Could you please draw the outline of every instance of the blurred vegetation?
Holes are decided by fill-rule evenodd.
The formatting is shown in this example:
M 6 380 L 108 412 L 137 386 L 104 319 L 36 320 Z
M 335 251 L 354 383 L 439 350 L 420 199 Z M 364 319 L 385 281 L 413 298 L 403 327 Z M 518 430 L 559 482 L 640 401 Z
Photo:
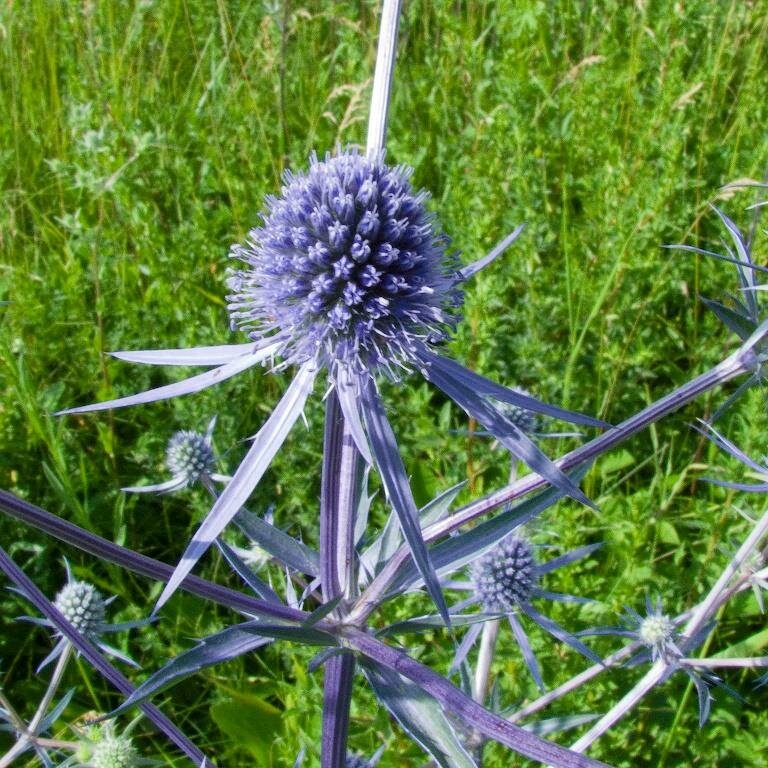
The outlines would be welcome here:
M 198 345 L 243 340 L 228 331 L 224 283 L 228 249 L 257 222 L 264 195 L 277 191 L 284 167 L 304 168 L 309 153 L 364 141 L 378 18 L 378 2 L 152 0 L 63 3 L 6 0 L 0 9 L 0 300 L 11 302 L 0 309 L 0 486 L 102 535 L 173 563 L 206 508 L 206 497 L 191 490 L 172 497 L 126 498 L 120 486 L 158 480 L 166 440 L 178 428 L 203 430 L 212 413 L 220 415 L 215 442 L 230 470 L 286 386 L 286 378 L 253 371 L 197 396 L 93 416 L 53 418 L 52 411 L 165 383 L 179 372 L 128 365 L 104 356 L 109 350 Z M 503 383 L 523 386 L 545 399 L 617 422 L 719 360 L 735 342 L 696 299 L 737 289 L 730 267 L 659 247 L 680 242 L 715 248 L 724 232 L 707 205 L 715 202 L 748 230 L 755 191 L 723 184 L 764 177 L 768 164 L 766 81 L 768 14 L 761 0 L 689 0 L 685 2 L 538 0 L 405 1 L 388 143 L 388 159 L 414 166 L 416 183 L 431 190 L 433 208 L 466 262 L 477 258 L 521 221 L 527 229 L 512 250 L 468 285 L 464 321 L 450 353 Z M 708 464 L 736 469 L 687 426 L 725 400 L 718 391 L 597 463 L 584 484 L 600 513 L 563 502 L 534 526 L 534 536 L 562 550 L 599 539 L 607 544 L 590 562 L 564 570 L 546 586 L 598 599 L 584 608 L 554 607 L 551 615 L 571 628 L 612 623 L 625 604 L 641 609 L 645 595 L 662 596 L 669 612 L 681 612 L 703 596 L 748 527 L 738 512 L 762 513 L 765 502 L 696 482 Z M 292 765 L 300 744 L 317 761 L 322 678 L 305 670 L 312 652 L 287 645 L 205 672 L 157 701 L 221 765 Z M 701 731 L 686 677 L 674 677 L 590 752 L 616 766 L 765 765 L 766 689 L 751 691 L 754 675 L 733 672 L 726 679 L 747 697 L 742 703 L 717 691 L 710 724 Z M 455 433 L 468 427 L 465 416 L 419 378 L 384 391 L 420 501 L 469 476 L 465 500 L 505 483 L 509 461 L 485 439 Z M 279 525 L 315 543 L 323 415 L 319 387 L 305 415 L 252 498 L 255 511 L 274 501 Z M 52 596 L 63 581 L 62 555 L 105 592 L 118 595 L 112 619 L 144 616 L 158 586 L 81 555 L 7 519 L 0 519 L 3 542 L 31 577 Z M 179 594 L 156 625 L 119 640 L 150 671 L 200 636 L 237 618 Z M 34 670 L 51 646 L 43 631 L 19 631 L 12 618 L 29 609 L 8 592 L 1 598 L 0 650 L 7 693 L 25 713 L 32 711 L 44 684 Z M 385 739 L 393 744 L 380 766 L 418 765 L 421 757 L 360 685 L 353 709 L 352 747 L 369 755 Z M 755 391 L 721 423 L 728 435 L 757 458 L 766 452 L 764 396 Z M 511 638 L 503 635 L 494 668 L 503 704 L 512 706 L 534 693 Z M 720 650 L 765 628 L 753 598 L 743 595 L 724 613 L 709 650 Z M 611 673 L 555 710 L 604 712 L 639 672 Z M 68 717 L 113 707 L 118 699 L 81 664 Z M 582 660 L 534 634 L 548 684 L 555 685 L 581 668 Z M 412 653 L 444 670 L 453 650 L 447 635 L 408 638 Z M 160 735 L 142 734 L 141 750 L 169 765 L 183 764 Z M 223 565 L 210 556 L 202 573 L 226 582 Z M 392 616 L 427 607 L 411 598 L 390 608 Z M 487 766 L 510 764 L 502 749 L 491 748 Z M 551 455 L 568 448 L 567 440 L 543 442 Z M 757 240 L 756 259 L 766 262 L 765 240 Z

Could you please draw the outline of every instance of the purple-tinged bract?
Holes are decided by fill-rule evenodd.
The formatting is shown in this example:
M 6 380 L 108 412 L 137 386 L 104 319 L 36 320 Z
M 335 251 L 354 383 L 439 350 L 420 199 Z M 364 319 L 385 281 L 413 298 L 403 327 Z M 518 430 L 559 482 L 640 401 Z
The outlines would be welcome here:
M 252 230 L 245 244 L 232 247 L 232 255 L 247 265 L 230 276 L 229 308 L 233 324 L 242 327 L 254 341 L 269 339 L 283 344 L 280 353 L 286 364 L 315 360 L 335 375 L 341 367 L 357 372 L 384 372 L 396 379 L 395 368 L 407 368 L 416 358 L 416 347 L 442 341 L 455 324 L 462 294 L 457 287 L 457 259 L 446 252 L 448 239 L 436 230 L 434 218 L 426 209 L 427 192 L 413 190 L 409 182 L 411 168 L 386 166 L 380 157 L 370 158 L 349 150 L 320 160 L 313 154 L 307 173 L 285 173 L 281 197 L 267 197 L 262 226 Z

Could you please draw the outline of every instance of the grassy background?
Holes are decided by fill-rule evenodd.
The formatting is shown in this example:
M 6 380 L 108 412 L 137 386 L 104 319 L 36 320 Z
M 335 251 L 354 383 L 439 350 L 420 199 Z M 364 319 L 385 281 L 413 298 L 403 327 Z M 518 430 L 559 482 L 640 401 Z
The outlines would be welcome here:
M 195 491 L 168 498 L 126 498 L 118 488 L 159 477 L 165 442 L 176 428 L 201 429 L 218 412 L 217 446 L 231 468 L 285 386 L 285 379 L 254 371 L 198 396 L 95 416 L 53 419 L 51 411 L 168 382 L 172 373 L 109 361 L 103 351 L 237 341 L 227 330 L 224 283 L 228 249 L 256 222 L 264 194 L 277 190 L 284 167 L 303 167 L 310 151 L 363 142 L 377 27 L 377 3 L 220 2 L 197 0 L 61 3 L 5 0 L 0 7 L 0 298 L 12 302 L 0 310 L 0 485 L 58 514 L 150 555 L 174 561 L 207 505 Z M 696 299 L 736 288 L 728 266 L 662 250 L 661 243 L 716 245 L 722 232 L 706 204 L 714 200 L 747 227 L 750 191 L 718 192 L 727 181 L 762 178 L 768 166 L 765 85 L 768 9 L 762 0 L 663 2 L 536 0 L 443 3 L 405 2 L 387 157 L 414 166 L 416 183 L 433 191 L 433 207 L 466 262 L 478 257 L 521 221 L 528 225 L 516 248 L 469 285 L 463 324 L 451 353 L 496 380 L 527 387 L 542 398 L 618 421 L 720 359 L 734 343 Z M 668 611 L 680 612 L 701 598 L 747 527 L 737 511 L 762 512 L 764 502 L 698 484 L 702 464 L 728 464 L 686 426 L 723 401 L 719 392 L 637 438 L 597 465 L 585 482 L 601 513 L 562 503 L 532 533 L 560 550 L 601 539 L 607 544 L 591 563 L 565 571 L 547 585 L 601 600 L 583 611 L 552 609 L 552 615 L 574 628 L 612 622 L 625 604 L 640 609 L 646 594 L 663 596 Z M 171 691 L 163 706 L 222 765 L 291 765 L 301 742 L 316 761 L 322 680 L 306 673 L 307 651 L 289 647 L 207 672 Z M 695 703 L 684 679 L 672 679 L 594 748 L 593 754 L 619 766 L 767 765 L 765 692 L 751 692 L 752 675 L 730 674 L 727 680 L 748 696 L 745 703 L 718 694 L 709 726 L 699 732 Z M 418 378 L 385 393 L 420 500 L 468 476 L 467 500 L 504 482 L 508 461 L 485 442 L 450 433 L 468 426 L 462 414 Z M 322 414 L 317 396 L 307 410 L 309 433 L 297 428 L 253 497 L 255 510 L 275 501 L 278 523 L 315 542 Z M 63 579 L 62 553 L 70 557 L 79 575 L 120 596 L 114 607 L 119 620 L 143 614 L 157 587 L 84 557 L 3 518 L 1 539 L 36 582 L 53 595 Z M 121 640 L 147 670 L 234 617 L 180 595 L 156 629 Z M 13 595 L 1 597 L 0 655 L 10 697 L 29 712 L 42 691 L 33 670 L 50 645 L 43 632 L 18 632 L 11 618 L 27 610 Z M 368 754 L 385 738 L 393 744 L 381 766 L 418 765 L 420 752 L 397 734 L 360 686 L 351 744 Z M 764 397 L 753 392 L 722 423 L 729 436 L 758 457 L 765 451 Z M 730 605 L 712 639 L 713 652 L 756 634 L 766 625 L 751 596 Z M 504 637 L 495 666 L 504 703 L 512 706 L 533 693 L 510 638 Z M 556 711 L 604 711 L 639 673 L 616 672 Z M 116 704 L 104 684 L 82 667 L 67 682 L 79 686 L 69 716 Z M 550 685 L 580 669 L 582 661 L 534 634 Z M 410 647 L 421 658 L 442 666 L 451 650 L 445 637 L 415 638 Z M 164 741 L 140 730 L 143 751 L 178 765 Z M 243 734 L 242 712 L 257 712 L 262 731 Z M 508 765 L 500 750 L 491 749 L 487 765 Z M 398 616 L 424 607 L 406 603 L 391 609 Z M 207 575 L 227 579 L 210 558 Z M 550 454 L 568 447 L 548 440 Z

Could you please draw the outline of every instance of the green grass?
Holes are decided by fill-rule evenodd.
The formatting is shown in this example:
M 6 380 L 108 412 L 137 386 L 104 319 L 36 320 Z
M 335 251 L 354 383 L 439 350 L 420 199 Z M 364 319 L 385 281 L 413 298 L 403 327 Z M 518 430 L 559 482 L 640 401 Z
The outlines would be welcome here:
M 89 417 L 51 418 L 52 411 L 169 381 L 172 374 L 108 360 L 103 351 L 229 342 L 224 279 L 228 248 L 256 223 L 264 194 L 277 190 L 284 167 L 304 167 L 309 152 L 363 141 L 377 29 L 377 3 L 233 3 L 208 1 L 60 3 L 32 0 L 0 7 L 0 298 L 12 302 L 0 310 L 0 485 L 83 526 L 171 562 L 207 507 L 202 495 L 127 499 L 118 488 L 157 477 L 166 440 L 176 428 L 201 428 L 218 412 L 217 445 L 234 463 L 285 387 L 286 379 L 252 371 L 215 390 L 180 400 Z M 662 243 L 716 245 L 722 233 L 707 204 L 714 201 L 747 227 L 753 192 L 719 193 L 723 183 L 766 174 L 768 16 L 761 2 L 697 0 L 684 3 L 557 1 L 438 3 L 410 0 L 403 17 L 387 158 L 414 166 L 416 182 L 432 191 L 434 209 L 466 261 L 477 258 L 521 221 L 527 229 L 512 251 L 471 282 L 453 355 L 493 378 L 616 422 L 720 359 L 735 343 L 696 300 L 736 288 L 728 266 L 660 249 Z M 763 511 L 763 501 L 697 484 L 701 464 L 728 464 L 686 426 L 724 399 L 718 392 L 637 438 L 596 466 L 584 484 L 601 513 L 563 503 L 538 526 L 564 549 L 597 539 L 607 544 L 591 565 L 566 570 L 551 587 L 602 599 L 584 611 L 555 612 L 568 625 L 614 622 L 615 611 L 659 593 L 670 611 L 681 611 L 701 597 L 746 526 L 736 510 Z M 305 673 L 309 652 L 287 646 L 206 673 L 173 689 L 164 708 L 223 766 L 249 762 L 290 766 L 301 742 L 316 761 L 322 678 Z M 757 749 L 768 726 L 765 691 L 751 693 L 751 675 L 732 674 L 727 679 L 748 696 L 743 704 L 719 693 L 708 728 L 697 730 L 695 702 L 675 678 L 596 746 L 592 754 L 619 766 L 767 765 Z M 417 379 L 386 390 L 390 413 L 421 500 L 469 475 L 467 499 L 504 483 L 508 462 L 484 441 L 451 435 L 466 419 L 434 390 Z M 315 542 L 323 411 L 317 396 L 306 410 L 310 431 L 297 428 L 253 497 L 254 509 L 275 501 L 279 524 Z M 158 590 L 4 519 L 0 531 L 16 560 L 51 595 L 64 577 L 57 558 L 67 553 L 79 573 L 114 594 L 120 618 L 141 616 Z M 179 596 L 156 629 L 134 633 L 129 647 L 147 670 L 234 617 Z M 33 669 L 49 648 L 44 633 L 19 633 L 10 618 L 26 610 L 12 594 L 3 597 L 0 649 L 8 694 L 29 712 L 41 690 Z M 418 765 L 418 756 L 360 687 L 351 744 L 370 753 L 384 738 L 398 741 L 381 766 Z M 271 708 L 276 736 L 244 748 L 226 715 L 241 691 Z M 754 392 L 723 423 L 728 434 L 757 457 L 766 451 L 764 396 Z M 758 632 L 766 623 L 746 596 L 729 606 L 713 639 L 713 652 Z M 532 692 L 508 637 L 495 666 L 505 703 L 513 704 Z M 638 673 L 621 671 L 557 710 L 603 711 Z M 117 702 L 102 682 L 83 669 L 69 714 L 108 709 Z M 581 661 L 536 638 L 550 685 L 578 670 Z M 446 638 L 444 648 L 415 639 L 411 650 L 439 666 L 450 651 Z M 141 737 L 142 750 L 171 764 L 173 755 L 161 737 Z M 509 764 L 494 748 L 487 765 Z M 210 558 L 207 574 L 226 578 Z M 548 440 L 550 454 L 567 447 Z M 764 238 L 755 255 L 766 261 Z

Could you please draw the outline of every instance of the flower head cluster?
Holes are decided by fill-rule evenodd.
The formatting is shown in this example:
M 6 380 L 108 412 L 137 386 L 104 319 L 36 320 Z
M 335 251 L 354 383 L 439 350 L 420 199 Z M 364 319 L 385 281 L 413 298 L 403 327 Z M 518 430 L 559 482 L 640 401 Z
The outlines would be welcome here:
M 135 747 L 129 734 L 136 721 L 134 721 L 122 733 L 118 733 L 113 722 L 107 722 L 89 727 L 81 732 L 81 737 L 77 753 L 62 765 L 88 766 L 86 768 L 137 768 L 141 766 L 158 765 L 155 761 L 143 758 Z
M 314 360 L 332 370 L 341 365 L 360 371 L 376 370 L 393 373 L 392 366 L 406 366 L 416 358 L 415 343 L 430 344 L 443 339 L 456 322 L 456 310 L 461 300 L 456 277 L 457 261 L 446 253 L 447 238 L 436 232 L 433 218 L 424 207 L 428 193 L 411 189 L 409 168 L 386 166 L 380 157 L 370 158 L 350 151 L 319 159 L 313 155 L 307 173 L 285 173 L 281 197 L 268 197 L 262 226 L 251 231 L 247 243 L 233 247 L 232 255 L 248 265 L 231 276 L 229 306 L 233 324 L 244 328 L 255 341 L 268 338 L 277 343 L 287 364 Z
M 199 482 L 208 483 L 212 480 L 222 481 L 230 479 L 215 473 L 215 457 L 212 440 L 212 436 L 216 421 L 216 416 L 210 420 L 205 434 L 190 430 L 181 430 L 173 434 L 168 443 L 166 451 L 166 465 L 173 476 L 170 480 L 162 483 L 143 486 L 133 486 L 122 488 L 123 491 L 139 493 L 169 493 L 189 487 Z
M 138 765 L 139 754 L 129 737 L 119 736 L 112 734 L 103 738 L 94 745 L 89 764 L 94 768 L 133 768 Z
M 663 610 L 661 600 L 657 600 L 655 604 L 647 597 L 645 615 L 640 614 L 632 609 L 626 609 L 624 616 L 624 621 L 626 628 L 625 635 L 642 642 L 647 651 L 637 659 L 642 660 L 649 657 L 654 662 L 661 659 L 669 663 L 674 663 L 684 655 L 678 644 L 680 639 L 676 624 Z
M 212 474 L 215 462 L 214 455 L 209 435 L 204 435 L 194 431 L 185 430 L 176 432 L 169 440 L 166 453 L 166 464 L 174 477 L 182 478 L 187 486 L 198 482 L 201 478 Z
M 533 549 L 532 545 L 524 539 L 516 537 L 507 537 L 500 544 L 473 563 L 471 574 L 477 598 L 487 612 L 507 612 L 518 607 L 520 603 L 528 601 L 535 586 L 537 579 Z
M 558 640 L 567 644 L 590 660 L 598 662 L 598 657 L 572 634 L 533 607 L 531 600 L 544 598 L 560 602 L 587 603 L 589 599 L 545 590 L 539 586 L 541 577 L 559 568 L 573 563 L 595 551 L 601 544 L 585 545 L 547 562 L 537 563 L 533 544 L 521 535 L 512 533 L 501 540 L 472 564 L 470 573 L 471 579 L 466 585 L 473 594 L 462 606 L 478 603 L 485 612 L 505 614 L 520 648 L 526 665 L 539 688 L 544 689 L 542 673 L 521 620 L 525 616 Z M 480 635 L 482 624 L 478 622 L 469 630 L 454 659 L 453 668 L 457 668 Z
M 93 584 L 74 579 L 69 563 L 64 561 L 67 574 L 67 582 L 57 594 L 54 600 L 54 605 L 72 627 L 104 651 L 130 665 L 138 666 L 129 656 L 104 642 L 100 636 L 106 633 L 113 633 L 145 625 L 146 621 L 134 621 L 115 624 L 106 622 L 106 608 L 115 598 L 105 599 Z M 25 616 L 22 620 L 55 630 L 58 641 L 51 652 L 40 665 L 40 670 L 60 655 L 70 642 L 49 619 Z
M 56 596 L 54 603 L 56 607 L 73 627 L 86 636 L 93 636 L 99 633 L 104 625 L 106 613 L 106 604 L 102 596 L 94 586 L 86 582 L 74 580 L 67 583 Z

